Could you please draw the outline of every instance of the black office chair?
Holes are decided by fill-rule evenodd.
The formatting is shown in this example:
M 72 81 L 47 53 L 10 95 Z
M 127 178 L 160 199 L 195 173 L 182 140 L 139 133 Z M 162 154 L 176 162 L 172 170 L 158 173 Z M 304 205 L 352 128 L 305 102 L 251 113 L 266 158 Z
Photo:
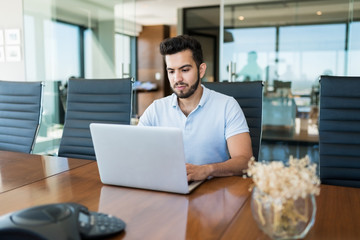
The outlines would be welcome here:
M 241 107 L 243 111 L 247 121 L 249 127 L 252 144 L 253 155 L 257 161 L 258 157 L 260 148 L 262 131 L 262 110 L 263 88 L 263 81 L 254 81 L 252 82 L 204 82 L 203 85 L 208 88 L 227 95 L 234 97 L 237 101 Z
M 319 130 L 320 175 L 321 182 L 324 184 L 348 186 L 353 187 L 360 187 L 360 90 L 360 77 L 320 76 L 320 107 Z
M 31 153 L 33 149 L 40 125 L 42 110 L 42 102 L 43 82 L 29 82 L 7 81 L 0 81 L 0 150 L 12 151 L 17 152 Z
M 131 114 L 131 105 L 132 83 L 131 78 L 119 79 L 78 79 L 70 78 L 68 84 L 67 103 L 63 133 L 58 152 L 58 156 L 78 158 L 85 159 L 96 160 L 95 154 L 91 137 L 89 126 L 91 122 L 106 123 L 130 124 Z

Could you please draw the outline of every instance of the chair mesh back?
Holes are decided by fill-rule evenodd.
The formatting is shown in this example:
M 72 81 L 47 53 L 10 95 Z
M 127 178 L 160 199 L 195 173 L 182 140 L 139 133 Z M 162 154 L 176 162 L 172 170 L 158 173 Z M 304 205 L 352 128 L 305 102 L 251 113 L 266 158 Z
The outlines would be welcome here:
M 347 186 L 360 187 L 360 90 L 360 77 L 345 77 L 321 76 L 320 81 L 320 109 L 319 132 L 320 171 L 320 176 L 322 183 L 327 184 Z
M 65 121 L 62 138 L 60 144 L 58 154 L 60 156 L 96 160 L 94 149 L 89 128 L 89 124 L 94 122 L 103 123 L 130 124 L 131 112 L 131 98 L 132 88 L 131 77 L 124 79 L 70 79 L 68 83 L 68 90 Z
M 41 115 L 42 83 L 40 82 L 26 82 L 4 81 L 0 81 L 0 150 L 4 150 L 18 152 L 31 153 L 38 132 Z
M 254 81 L 252 82 L 231 82 L 233 83 L 226 82 L 202 83 L 208 88 L 227 95 L 234 97 L 237 101 L 241 107 L 243 111 L 247 121 L 249 127 L 252 144 L 253 155 L 257 161 L 258 159 L 262 130 L 262 113 L 263 85 L 262 81 Z

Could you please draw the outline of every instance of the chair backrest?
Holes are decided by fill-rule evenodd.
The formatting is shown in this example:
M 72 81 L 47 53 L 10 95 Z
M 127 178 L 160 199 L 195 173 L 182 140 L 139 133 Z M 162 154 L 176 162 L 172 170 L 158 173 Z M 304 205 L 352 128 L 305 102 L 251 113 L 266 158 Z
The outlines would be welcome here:
M 18 152 L 31 153 L 33 149 L 39 128 L 41 119 L 42 109 L 42 102 L 43 82 L 29 82 L 7 81 L 0 81 L 0 150 L 4 150 Z
M 262 111 L 263 89 L 263 81 L 254 81 L 252 82 L 203 82 L 204 86 L 208 88 L 216 91 L 233 97 L 236 99 L 243 111 L 247 121 L 249 127 L 252 144 L 253 155 L 257 161 L 258 157 L 260 148 L 262 131 Z
M 89 127 L 91 122 L 104 123 L 130 124 L 131 115 L 132 83 L 131 78 L 119 79 L 78 79 L 70 78 L 68 84 L 67 103 L 63 133 L 60 143 L 58 154 L 59 156 L 85 159 L 96 160 Z
M 348 77 L 320 76 L 320 97 L 319 140 L 320 166 L 320 176 L 321 182 L 325 184 L 360 187 L 360 90 L 360 77 Z

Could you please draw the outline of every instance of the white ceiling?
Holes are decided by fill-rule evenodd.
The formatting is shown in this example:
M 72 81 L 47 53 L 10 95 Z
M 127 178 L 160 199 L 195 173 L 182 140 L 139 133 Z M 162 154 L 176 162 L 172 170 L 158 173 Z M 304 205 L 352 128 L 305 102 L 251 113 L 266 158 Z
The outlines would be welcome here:
M 163 24 L 168 25 L 177 25 L 177 9 L 182 8 L 215 5 L 220 5 L 221 0 L 136 0 L 136 17 L 135 15 L 136 22 L 142 25 L 159 25 Z
M 177 15 L 178 13 L 178 9 L 184 8 L 197 7 L 217 5 L 221 4 L 222 0 L 135 0 L 136 6 L 135 5 L 136 10 L 135 17 L 137 23 L 143 25 L 162 25 L 160 24 L 169 25 L 176 25 L 178 19 Z M 275 1 L 273 0 L 223 0 L 225 4 L 234 4 L 251 3 L 262 2 Z M 131 2 L 135 1 L 133 0 L 126 0 Z M 286 1 L 288 0 L 281 0 Z
M 136 22 L 137 24 L 144 25 L 177 25 L 178 18 L 177 16 L 179 8 L 198 7 L 204 6 L 219 5 L 222 0 L 56 0 L 50 2 L 56 10 L 71 13 L 72 15 L 85 16 L 87 12 L 89 16 L 102 19 L 112 19 L 114 11 L 116 19 L 123 19 Z M 27 5 L 27 10 L 37 11 L 39 5 L 35 4 Z M 245 2 L 254 1 L 260 1 L 258 0 L 224 0 L 227 1 Z M 45 0 L 31 0 L 34 1 L 47 1 Z
M 177 25 L 178 21 L 178 9 L 184 8 L 208 6 L 220 5 L 222 1 L 226 4 L 236 4 L 253 3 L 255 5 L 249 5 L 241 8 L 241 15 L 247 14 L 247 21 L 242 23 L 243 25 L 256 17 L 257 23 L 263 18 L 267 18 L 263 21 L 273 24 L 268 19 L 273 19 L 279 22 L 276 17 L 287 15 L 293 18 L 302 14 L 306 19 L 310 16 L 315 16 L 315 11 L 320 10 L 326 10 L 328 12 L 340 13 L 344 16 L 348 14 L 349 4 L 348 0 L 305 1 L 301 1 L 294 3 L 290 0 L 54 0 L 53 3 L 59 14 L 62 12 L 68 13 L 79 18 L 82 17 L 86 19 L 92 18 L 105 19 L 112 19 L 115 11 L 115 18 L 128 20 L 131 22 L 135 21 L 138 25 Z M 265 4 L 262 7 L 254 3 L 278 2 L 271 5 Z M 231 21 L 233 20 L 232 14 L 227 14 L 228 20 Z M 354 4 L 354 10 L 360 8 L 360 4 Z M 321 18 L 336 19 L 334 16 L 328 17 L 325 15 Z M 210 20 L 215 16 L 201 16 Z M 235 17 L 240 16 L 236 9 L 234 9 Z M 290 9 L 296 9 L 296 14 Z M 32 0 L 35 1 L 46 1 L 44 0 Z
M 315 14 L 315 10 L 324 10 L 332 12 L 337 12 L 341 10 L 341 7 L 346 7 L 345 12 L 347 12 L 349 7 L 349 0 L 327 0 L 322 3 L 322 0 L 312 1 L 307 1 L 295 3 L 290 0 L 105 0 L 81 0 L 96 3 L 97 5 L 102 4 L 106 4 L 110 7 L 110 5 L 122 8 L 119 15 L 120 18 L 124 18 L 128 20 L 135 20 L 137 24 L 144 25 L 177 25 L 178 17 L 178 9 L 185 8 L 220 5 L 223 1 L 225 5 L 253 3 L 251 4 L 256 4 L 252 6 L 252 10 L 257 12 L 251 17 L 261 17 L 265 12 L 273 14 L 274 16 L 284 14 L 279 11 L 288 11 L 292 8 L 303 9 L 308 8 L 308 13 Z M 278 4 L 273 4 L 272 9 L 269 9 L 267 4 L 264 5 L 263 9 L 255 3 L 264 3 L 266 2 L 277 2 Z M 359 4 L 355 4 L 354 8 L 359 8 Z M 288 12 L 293 16 L 295 12 Z M 207 16 L 210 18 L 213 16 Z

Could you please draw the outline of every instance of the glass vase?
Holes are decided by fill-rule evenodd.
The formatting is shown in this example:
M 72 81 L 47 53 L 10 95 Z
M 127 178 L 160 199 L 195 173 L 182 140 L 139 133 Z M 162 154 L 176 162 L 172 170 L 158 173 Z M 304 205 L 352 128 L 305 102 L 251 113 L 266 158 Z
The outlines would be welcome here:
M 251 198 L 251 207 L 253 216 L 259 227 L 266 234 L 273 239 L 301 239 L 305 237 L 315 222 L 316 208 L 316 204 L 314 195 L 308 195 L 304 198 L 299 198 L 295 200 L 291 198 L 287 199 L 274 198 L 264 193 L 256 187 L 254 187 Z

